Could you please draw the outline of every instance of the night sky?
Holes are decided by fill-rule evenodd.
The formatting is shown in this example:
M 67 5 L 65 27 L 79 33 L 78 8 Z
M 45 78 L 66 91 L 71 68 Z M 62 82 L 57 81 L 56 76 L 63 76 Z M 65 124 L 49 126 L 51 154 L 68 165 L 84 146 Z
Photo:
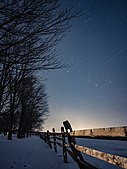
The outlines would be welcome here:
M 127 0 L 63 0 L 63 6 L 73 6 L 75 10 L 81 10 L 82 14 L 81 18 L 76 18 L 72 23 L 72 27 L 69 32 L 66 33 L 64 38 L 57 47 L 58 52 L 66 63 L 67 63 L 73 66 L 65 69 L 52 71 L 48 75 L 48 80 L 46 81 L 49 100 L 50 115 L 44 126 L 46 131 L 47 129 L 51 130 L 54 126 L 58 132 L 59 131 L 63 121 L 68 120 L 70 121 L 74 130 L 79 129 L 95 128 L 117 126 L 123 126 L 127 125 L 127 54 Z

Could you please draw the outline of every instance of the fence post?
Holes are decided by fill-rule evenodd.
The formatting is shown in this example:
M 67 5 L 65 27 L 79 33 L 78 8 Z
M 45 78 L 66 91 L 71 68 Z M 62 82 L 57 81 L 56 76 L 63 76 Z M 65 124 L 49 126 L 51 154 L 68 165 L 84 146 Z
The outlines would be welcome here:
M 50 142 L 50 137 L 49 130 L 47 130 L 47 144 L 48 144 L 50 148 L 52 148 L 51 141 Z
M 54 147 L 55 152 L 57 153 L 57 149 L 56 138 L 55 128 L 53 128 L 52 131 L 53 131 L 53 135 Z
M 65 138 L 64 127 L 61 127 L 62 140 L 63 146 L 63 154 L 64 162 L 67 163 L 68 163 L 67 157 L 67 153 L 65 143 Z
M 70 136 L 69 132 L 72 132 L 72 128 L 69 122 L 67 120 L 63 122 L 64 126 L 66 130 L 67 135 L 69 144 L 73 153 L 75 161 L 76 161 L 80 169 L 93 169 L 97 168 L 93 166 L 85 161 L 84 160 L 84 159 L 81 153 L 79 153 L 81 152 L 77 150 L 74 146 L 76 143 L 76 141 L 74 137 Z

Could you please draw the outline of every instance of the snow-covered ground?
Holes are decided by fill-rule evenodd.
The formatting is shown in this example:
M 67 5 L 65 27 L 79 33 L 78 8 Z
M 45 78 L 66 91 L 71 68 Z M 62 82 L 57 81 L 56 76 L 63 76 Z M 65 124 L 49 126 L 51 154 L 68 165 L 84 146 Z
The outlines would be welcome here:
M 16 169 L 78 169 L 78 167 L 76 163 L 72 160 L 70 156 L 68 156 L 68 161 L 70 162 L 66 165 L 63 161 L 62 153 L 62 149 L 58 147 L 58 153 L 55 153 L 53 149 L 50 149 L 46 143 L 37 136 L 33 136 L 30 138 L 26 138 L 21 140 L 14 137 L 12 141 L 8 141 L 3 135 L 0 135 L 0 169 L 9 169 L 13 168 Z M 122 156 L 127 157 L 127 141 L 99 140 L 81 139 L 77 139 L 77 144 L 85 146 L 91 148 L 100 150 L 106 152 L 119 155 Z M 85 160 L 91 163 L 100 169 L 120 169 L 119 167 L 112 165 L 97 159 L 84 154 L 83 155 Z
M 42 140 L 38 137 L 36 136 L 32 136 L 32 138 L 27 138 L 20 140 L 15 138 L 14 137 L 12 141 L 8 141 L 3 135 L 0 135 L 0 169 L 12 169 L 10 168 L 17 169 L 78 169 L 78 167 L 76 163 L 71 159 L 69 159 L 69 163 L 67 164 L 66 165 L 63 161 L 62 152 L 55 153 L 53 150 L 54 149 L 49 149 L 48 145 Z
M 89 148 L 98 150 L 104 152 L 120 156 L 125 157 L 127 158 L 127 141 L 111 140 L 94 139 L 93 139 L 77 138 L 76 140 L 78 145 L 81 145 Z
M 107 153 L 116 155 L 127 158 L 127 141 L 111 140 L 92 139 L 78 138 L 77 137 L 76 141 L 78 145 L 80 145 L 93 149 L 101 151 Z M 83 152 L 84 159 L 98 168 L 107 169 L 121 169 L 121 168 L 115 165 L 110 164 L 106 162 L 90 156 L 86 155 Z

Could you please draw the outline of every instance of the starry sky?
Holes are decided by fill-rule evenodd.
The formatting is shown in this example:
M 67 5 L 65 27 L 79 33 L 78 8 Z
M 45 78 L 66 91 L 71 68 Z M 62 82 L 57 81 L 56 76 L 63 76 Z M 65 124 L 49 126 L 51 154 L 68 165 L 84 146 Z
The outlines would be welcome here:
M 91 128 L 95 128 L 117 126 L 123 126 L 127 125 L 127 1 L 125 0 L 61 0 L 63 6 L 73 6 L 74 10 L 80 10 L 83 15 L 72 22 L 72 26 L 69 32 L 66 33 L 64 38 L 57 47 L 57 50 L 63 59 L 65 63 L 72 65 L 71 67 L 53 71 L 48 74 L 48 80 L 46 81 L 49 98 L 48 97 L 50 111 L 50 115 L 45 123 L 44 130 L 50 129 L 51 131 L 54 126 L 58 132 L 64 120 L 69 120 L 74 130 Z

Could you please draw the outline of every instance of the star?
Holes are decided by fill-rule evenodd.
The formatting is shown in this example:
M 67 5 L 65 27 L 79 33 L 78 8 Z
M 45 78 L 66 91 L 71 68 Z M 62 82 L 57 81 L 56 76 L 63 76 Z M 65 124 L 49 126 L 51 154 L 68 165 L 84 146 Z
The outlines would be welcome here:
M 95 86 L 98 87 L 99 86 L 98 83 L 95 83 Z
M 85 63 L 84 62 L 83 58 L 82 60 L 80 60 L 81 63 Z

